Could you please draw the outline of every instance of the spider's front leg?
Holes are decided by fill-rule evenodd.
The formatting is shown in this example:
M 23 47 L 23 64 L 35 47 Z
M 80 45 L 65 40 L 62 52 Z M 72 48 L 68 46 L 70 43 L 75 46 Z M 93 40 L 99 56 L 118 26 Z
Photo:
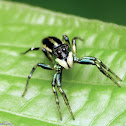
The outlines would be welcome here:
M 30 79 L 32 75 L 36 69 L 38 67 L 39 67 L 49 70 L 53 70 L 53 69 L 50 65 L 42 64 L 44 63 L 39 63 L 33 67 L 28 77 L 25 89 L 22 95 L 22 98 L 26 93 L 29 82 Z
M 75 57 L 76 55 L 77 48 L 76 45 L 76 40 L 78 39 L 82 41 L 83 41 L 83 39 L 79 37 L 74 37 L 72 40 L 72 50 Z M 70 47 L 70 43 L 69 39 L 67 35 L 63 34 L 63 41 L 64 39 L 69 47 Z
M 75 119 L 73 113 L 69 104 L 68 98 L 67 97 L 65 93 L 61 87 L 61 83 L 62 71 L 58 71 L 56 78 L 57 86 L 61 95 L 62 95 L 66 105 L 67 105 L 69 111 L 73 119 L 74 121 Z
M 60 109 L 58 96 L 57 92 L 55 88 L 56 81 L 57 75 L 57 73 L 56 73 L 53 78 L 52 83 L 52 89 L 55 96 L 55 98 L 58 110 L 60 116 L 60 120 L 62 120 L 61 110 Z
M 70 47 L 70 43 L 69 39 L 67 35 L 63 34 L 63 36 L 62 40 L 65 40 L 66 44 Z
M 83 39 L 79 37 L 74 37 L 72 40 L 72 50 L 75 57 L 77 52 L 76 40 L 79 39 L 82 41 L 83 41 Z
M 50 52 L 48 52 L 44 47 L 42 50 L 43 52 L 50 61 L 54 62 L 53 59 L 53 57 Z
M 120 81 L 122 81 L 115 73 L 106 66 L 103 62 L 98 59 L 94 57 L 84 57 L 80 59 L 75 57 L 74 58 L 74 62 L 76 63 L 83 64 L 87 64 L 96 65 L 99 70 L 106 76 L 112 80 L 118 87 L 121 87 L 117 82 L 109 73 L 109 72 L 114 76 Z

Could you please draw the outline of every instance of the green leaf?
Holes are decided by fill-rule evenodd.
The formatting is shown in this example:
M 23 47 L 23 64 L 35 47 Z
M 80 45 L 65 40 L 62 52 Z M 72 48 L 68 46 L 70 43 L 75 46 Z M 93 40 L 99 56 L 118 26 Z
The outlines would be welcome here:
M 115 126 L 119 126 L 126 125 L 126 77 L 125 79 L 126 61 L 125 49 L 126 47 L 126 27 L 105 23 L 95 20 L 90 20 L 82 18 L 64 14 L 49 11 L 44 9 L 21 4 L 0 1 L 0 74 L 0 123 L 7 121 L 15 126 L 19 126 L 64 125 L 104 126 L 108 125 Z M 33 66 L 40 62 L 51 64 L 41 51 L 30 52 L 25 55 L 19 53 L 26 51 L 28 48 L 41 46 L 41 39 L 48 36 L 55 36 L 61 39 L 64 33 L 69 36 L 70 40 L 75 36 L 79 36 L 85 40 L 82 42 L 77 40 L 77 46 L 78 50 L 77 55 L 78 57 L 87 56 L 94 56 L 100 59 L 118 75 L 123 81 L 120 83 L 122 87 L 118 88 L 113 82 L 102 74 L 96 67 L 97 66 L 75 64 L 72 69 L 63 71 L 62 86 L 67 95 L 73 112 L 75 116 L 75 120 L 72 120 L 71 116 L 60 94 L 58 93 L 60 101 L 60 105 L 63 118 L 61 122 L 55 101 L 54 95 L 52 92 L 51 82 L 54 72 L 45 70 L 38 68 L 30 81 L 26 95 L 23 99 L 21 96 L 24 90 L 28 75 L 30 72 Z

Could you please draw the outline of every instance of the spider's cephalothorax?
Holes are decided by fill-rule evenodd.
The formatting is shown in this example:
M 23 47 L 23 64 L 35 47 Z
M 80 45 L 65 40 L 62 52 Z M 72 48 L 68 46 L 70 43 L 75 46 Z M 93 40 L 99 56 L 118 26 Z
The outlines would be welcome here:
M 112 80 L 117 86 L 121 87 L 116 80 L 114 80 L 117 79 L 120 81 L 122 81 L 117 75 L 106 66 L 103 62 L 98 59 L 94 57 L 88 56 L 81 58 L 77 58 L 76 55 L 76 39 L 78 39 L 83 40 L 79 37 L 74 37 L 72 40 L 72 44 L 70 44 L 69 39 L 66 35 L 63 35 L 63 41 L 55 37 L 48 37 L 43 39 L 42 42 L 42 48 L 40 47 L 32 48 L 28 49 L 28 50 L 22 54 L 25 54 L 30 51 L 37 50 L 42 50 L 49 60 L 53 63 L 53 67 L 52 67 L 49 65 L 41 63 L 36 64 L 33 68 L 31 72 L 28 77 L 25 89 L 22 96 L 24 96 L 27 90 L 28 84 L 29 84 L 29 80 L 36 69 L 38 67 L 40 67 L 49 70 L 55 70 L 56 72 L 52 80 L 52 89 L 55 96 L 56 102 L 61 120 L 62 120 L 61 109 L 60 111 L 59 101 L 56 89 L 55 90 L 55 86 L 56 84 L 59 90 L 59 91 L 63 97 L 64 100 L 70 112 L 73 119 L 74 119 L 74 115 L 73 114 L 70 106 L 66 95 L 61 86 L 62 70 L 72 68 L 74 62 L 75 63 L 84 64 L 88 64 L 95 65 L 104 75 Z M 112 74 L 109 74 L 110 73 Z

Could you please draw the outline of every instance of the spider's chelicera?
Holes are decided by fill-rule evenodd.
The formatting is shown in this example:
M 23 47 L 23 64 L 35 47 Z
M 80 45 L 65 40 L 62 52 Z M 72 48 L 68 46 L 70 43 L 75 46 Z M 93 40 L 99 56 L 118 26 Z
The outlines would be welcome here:
M 57 85 L 57 87 L 59 90 L 59 91 L 63 97 L 64 100 L 73 119 L 73 120 L 75 119 L 70 106 L 66 95 L 61 86 L 62 70 L 65 69 L 71 69 L 74 63 L 84 64 L 95 65 L 104 75 L 112 80 L 117 86 L 121 87 L 118 83 L 113 77 L 114 77 L 120 81 L 122 81 L 117 75 L 106 66 L 103 62 L 98 59 L 94 57 L 88 56 L 81 58 L 77 58 L 76 55 L 76 40 L 78 39 L 83 40 L 79 37 L 74 37 L 72 40 L 72 44 L 70 44 L 69 39 L 66 35 L 63 35 L 63 39 L 62 41 L 59 39 L 55 37 L 48 37 L 43 39 L 42 42 L 42 47 L 33 47 L 29 49 L 25 52 L 22 54 L 25 54 L 30 51 L 37 50 L 42 50 L 48 59 L 53 63 L 53 67 L 52 67 L 49 65 L 43 63 L 39 63 L 34 66 L 31 71 L 31 72 L 28 77 L 25 89 L 22 95 L 23 97 L 26 93 L 29 82 L 29 78 L 30 79 L 33 73 L 36 69 L 38 67 L 40 67 L 49 70 L 55 70 L 56 72 L 52 80 L 52 89 L 55 96 L 56 103 L 57 105 L 60 118 L 62 121 L 61 109 L 60 111 L 59 101 L 56 89 L 55 90 L 55 85 Z

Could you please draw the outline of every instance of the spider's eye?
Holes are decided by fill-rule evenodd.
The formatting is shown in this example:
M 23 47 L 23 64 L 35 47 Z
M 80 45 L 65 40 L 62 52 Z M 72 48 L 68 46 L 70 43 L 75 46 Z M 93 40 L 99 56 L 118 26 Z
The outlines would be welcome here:
M 68 39 L 68 37 L 65 37 L 66 42 Z
M 63 48 L 62 51 L 65 52 L 66 50 L 66 48 Z
M 62 54 L 61 53 L 60 49 L 59 51 L 57 51 L 58 54 Z

